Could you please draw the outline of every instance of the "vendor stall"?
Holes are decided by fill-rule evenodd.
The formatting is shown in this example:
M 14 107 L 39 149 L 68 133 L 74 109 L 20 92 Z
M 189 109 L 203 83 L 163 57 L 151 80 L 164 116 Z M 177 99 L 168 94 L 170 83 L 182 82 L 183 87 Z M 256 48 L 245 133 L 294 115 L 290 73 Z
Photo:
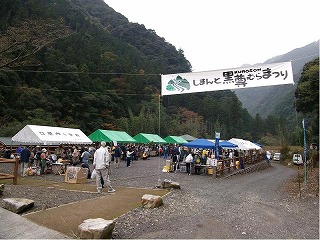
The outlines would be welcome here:
M 76 146 L 81 145 L 87 145 L 92 144 L 92 141 L 79 129 L 57 127 L 34 125 L 27 125 L 12 137 L 12 142 L 19 142 L 24 143 L 21 145 L 39 145 L 35 148 L 39 149 L 40 153 L 47 153 L 47 147 L 49 150 L 49 146 L 74 145 Z M 67 159 L 59 158 L 58 160 L 56 155 L 49 152 L 44 162 L 41 161 L 41 168 L 47 168 L 44 172 L 49 173 L 53 173 L 60 174 L 65 173 L 68 165 L 69 165 L 69 161 Z M 36 163 L 35 168 L 40 167 Z M 36 168 L 34 172 L 37 172 Z M 51 170 L 49 172 L 47 170 Z M 76 149 L 76 147 L 73 148 Z
M 127 133 L 123 131 L 105 130 L 99 129 L 89 135 L 88 138 L 94 142 L 102 142 L 100 141 L 119 143 L 134 143 L 138 142 Z
M 167 143 L 180 144 L 186 143 L 189 141 L 187 141 L 183 138 L 179 136 L 168 136 L 165 138 L 164 139 Z
M 236 138 L 233 138 L 228 141 L 229 142 L 234 144 L 238 146 L 236 147 L 241 150 L 259 150 L 262 148 L 256 144 L 253 143 L 247 140 L 240 139 Z
M 219 140 L 219 147 L 226 149 L 234 149 L 238 147 L 237 145 L 225 140 Z M 210 141 L 214 143 L 215 143 L 215 140 L 209 139 L 208 140 Z
M 196 139 L 196 140 L 186 143 L 182 144 L 182 146 L 185 146 L 191 148 L 197 148 L 210 149 L 214 149 L 215 147 L 215 143 L 205 139 Z
M 132 137 L 139 143 L 145 143 L 143 144 L 152 143 L 159 143 L 166 144 L 167 142 L 158 135 L 156 134 L 140 133 Z
M 92 141 L 79 129 L 68 128 L 56 127 L 47 126 L 33 125 L 27 125 L 16 134 L 12 137 L 12 141 L 25 143 L 27 145 L 31 144 L 36 145 L 49 145 L 72 144 L 92 144 Z

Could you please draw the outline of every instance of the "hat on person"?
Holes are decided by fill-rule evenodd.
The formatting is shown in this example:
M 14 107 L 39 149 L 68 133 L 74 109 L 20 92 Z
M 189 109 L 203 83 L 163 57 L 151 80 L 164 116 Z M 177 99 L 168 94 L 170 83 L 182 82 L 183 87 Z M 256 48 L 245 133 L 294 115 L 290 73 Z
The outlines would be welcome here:
M 104 141 L 102 141 L 101 144 L 102 147 L 105 147 L 106 146 L 106 142 Z
M 44 148 L 43 150 L 42 148 L 42 152 L 46 152 L 48 151 Z

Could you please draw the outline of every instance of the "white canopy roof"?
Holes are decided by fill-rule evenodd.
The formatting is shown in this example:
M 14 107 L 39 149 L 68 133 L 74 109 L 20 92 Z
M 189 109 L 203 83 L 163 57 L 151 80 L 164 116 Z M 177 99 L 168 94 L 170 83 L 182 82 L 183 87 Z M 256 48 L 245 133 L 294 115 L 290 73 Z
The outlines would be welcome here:
M 238 149 L 245 150 L 259 150 L 262 148 L 256 144 L 253 143 L 247 140 L 240 139 L 234 138 L 233 138 L 228 141 L 234 144 L 238 145 Z
M 12 137 L 12 141 L 16 141 L 33 144 L 46 145 L 72 144 L 92 144 L 92 141 L 79 129 L 66 128 L 58 127 L 45 126 L 33 125 L 26 125 L 23 129 L 19 131 L 16 135 Z

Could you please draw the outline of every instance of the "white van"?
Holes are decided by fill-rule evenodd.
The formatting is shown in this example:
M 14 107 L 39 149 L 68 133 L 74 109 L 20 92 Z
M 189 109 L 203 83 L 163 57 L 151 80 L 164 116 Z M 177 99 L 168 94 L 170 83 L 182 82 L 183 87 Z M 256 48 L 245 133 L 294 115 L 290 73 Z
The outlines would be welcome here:
M 293 154 L 293 163 L 299 165 L 303 164 L 303 162 L 302 155 L 300 154 Z
M 281 153 L 274 153 L 273 158 L 274 161 L 279 161 L 280 159 Z

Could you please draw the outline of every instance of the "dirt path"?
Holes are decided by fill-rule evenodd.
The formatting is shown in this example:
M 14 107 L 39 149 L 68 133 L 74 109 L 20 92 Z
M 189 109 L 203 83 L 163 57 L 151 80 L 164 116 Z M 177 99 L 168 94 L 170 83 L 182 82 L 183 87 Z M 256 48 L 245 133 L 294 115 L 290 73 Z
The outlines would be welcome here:
M 296 169 L 286 167 L 272 161 L 272 166 L 264 170 L 247 174 L 237 175 L 227 178 L 220 177 L 216 179 L 208 175 L 188 175 L 182 172 L 172 173 L 163 173 L 162 169 L 166 163 L 164 159 L 155 157 L 145 161 L 141 160 L 137 161 L 128 169 L 123 161 L 119 169 L 112 169 L 111 183 L 118 190 L 114 196 L 105 198 L 106 204 L 113 203 L 119 209 L 131 201 L 131 193 L 124 194 L 124 202 L 120 202 L 120 188 L 145 188 L 152 189 L 160 180 L 169 179 L 180 183 L 181 189 L 171 191 L 164 199 L 164 205 L 155 209 L 145 209 L 141 207 L 130 206 L 125 214 L 117 218 L 112 238 L 119 239 L 190 239 L 195 238 L 220 239 L 224 238 L 241 239 L 257 238 L 280 239 L 319 239 L 319 197 L 301 198 L 289 194 L 286 188 L 288 182 L 292 182 L 292 178 L 297 176 Z M 27 197 L 36 201 L 38 208 L 42 206 L 57 206 L 56 202 L 70 203 L 69 208 L 71 209 L 78 204 L 79 198 L 86 201 L 92 205 L 100 206 L 102 202 L 96 203 L 96 193 L 81 193 L 74 191 L 67 191 L 67 187 L 62 182 L 61 176 L 47 175 L 33 178 L 44 182 L 48 181 L 59 182 L 54 184 L 54 188 L 42 187 L 31 187 L 27 185 L 7 186 L 5 197 Z M 68 215 L 63 215 L 70 210 L 61 213 L 58 217 L 46 217 L 57 222 L 52 228 L 60 231 Z M 78 224 L 79 216 L 73 227 L 66 229 L 68 236 L 76 237 L 73 233 Z M 95 191 L 94 181 L 89 181 L 87 185 L 89 192 Z M 84 208 L 80 208 L 85 214 L 82 216 L 86 219 L 91 217 L 92 213 Z M 111 209 L 105 209 L 105 218 L 113 217 Z M 139 194 L 139 203 L 142 194 Z M 66 189 L 61 191 L 60 187 Z
M 118 233 L 118 238 L 183 238 L 187 239 L 194 238 L 287 238 L 319 238 L 319 209 L 318 198 L 310 200 L 292 199 L 284 190 L 285 182 L 290 180 L 297 172 L 274 162 L 270 168 L 257 172 L 244 175 L 239 175 L 226 179 L 211 179 L 205 176 L 188 175 L 181 173 L 170 173 L 167 178 L 180 182 L 181 191 L 174 191 L 166 198 L 164 207 L 150 211 L 142 210 L 130 213 L 125 216 L 126 220 L 118 223 L 127 226 L 127 221 L 134 221 L 134 226 L 122 234 L 120 229 Z M 140 214 L 144 215 L 142 221 L 136 216 Z

